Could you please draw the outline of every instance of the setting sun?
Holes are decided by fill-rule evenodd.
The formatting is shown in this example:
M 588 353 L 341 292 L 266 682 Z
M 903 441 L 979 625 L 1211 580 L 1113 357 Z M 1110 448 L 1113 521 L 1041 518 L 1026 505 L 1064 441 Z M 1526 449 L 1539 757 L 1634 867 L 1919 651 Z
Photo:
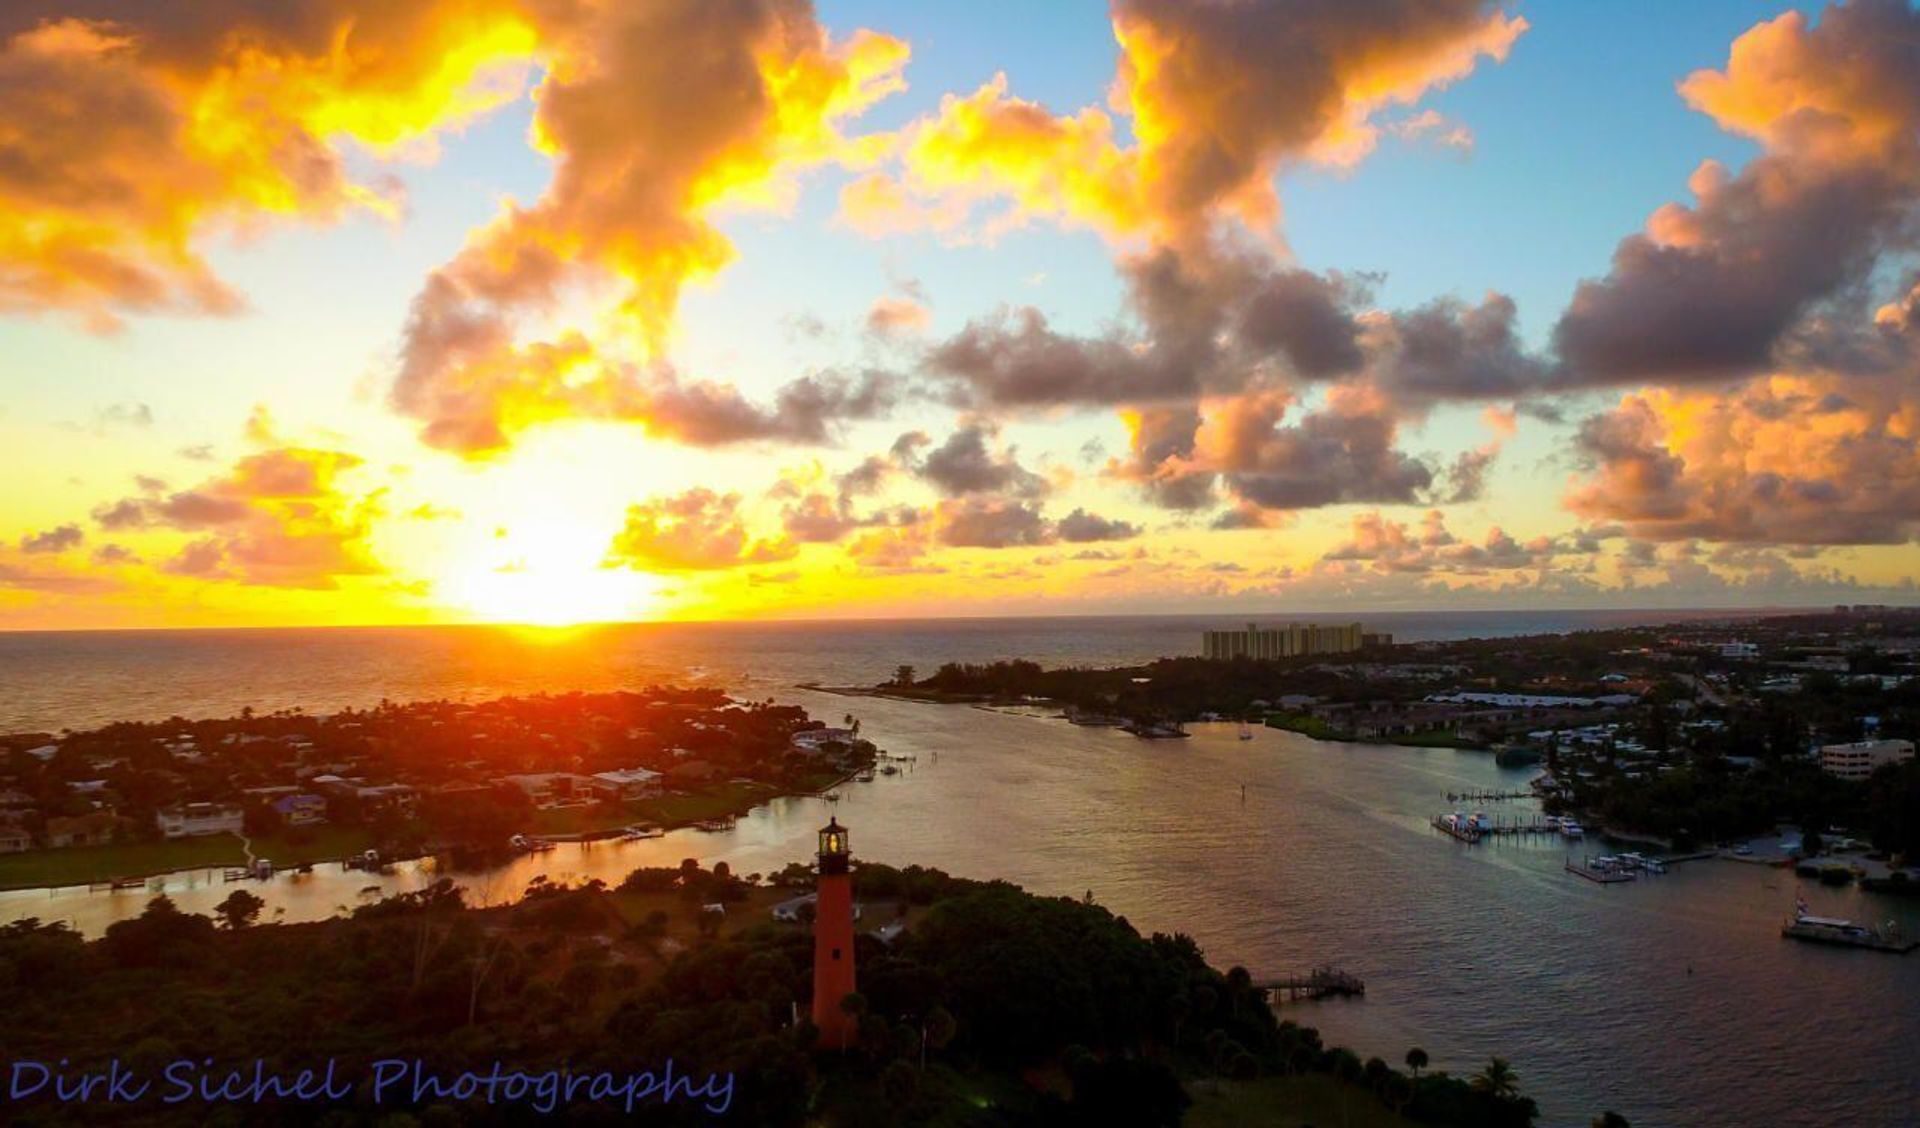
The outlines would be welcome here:
M 456 567 L 435 587 L 444 600 L 480 621 L 554 626 L 596 622 L 643 620 L 655 617 L 661 609 L 662 581 L 655 575 L 604 566 L 605 533 L 566 513 L 525 517 L 514 529 L 500 529 L 485 549 L 460 554 Z

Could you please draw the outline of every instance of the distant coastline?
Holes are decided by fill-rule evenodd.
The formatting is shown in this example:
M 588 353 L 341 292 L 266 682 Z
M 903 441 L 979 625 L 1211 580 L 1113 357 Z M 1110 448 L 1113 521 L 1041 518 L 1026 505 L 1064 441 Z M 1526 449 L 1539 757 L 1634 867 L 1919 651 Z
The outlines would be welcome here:
M 1245 613 L 923 619 L 622 624 L 542 632 L 486 625 L 172 629 L 166 630 L 0 631 L 0 731 L 51 730 L 133 720 L 231 715 L 248 706 L 263 710 L 297 706 L 318 711 L 372 707 L 383 698 L 464 700 L 543 691 L 620 689 L 651 684 L 721 684 L 763 694 L 807 682 L 841 685 L 873 684 L 901 663 L 1027 657 L 1050 666 L 1125 666 L 1197 650 L 1203 629 L 1245 624 Z M 1634 625 L 1746 619 L 1791 613 L 1786 607 L 1739 609 L 1617 609 L 1367 612 L 1366 621 L 1406 642 L 1525 636 Z M 1288 619 L 1338 621 L 1351 615 L 1288 612 Z

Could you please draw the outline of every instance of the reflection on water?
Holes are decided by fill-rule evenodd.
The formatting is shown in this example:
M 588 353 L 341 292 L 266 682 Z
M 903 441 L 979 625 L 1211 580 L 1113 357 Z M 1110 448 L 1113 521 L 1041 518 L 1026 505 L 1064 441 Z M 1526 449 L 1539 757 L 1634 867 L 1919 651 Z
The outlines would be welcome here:
M 909 773 L 843 789 L 837 807 L 816 799 L 776 800 L 720 835 L 683 831 L 655 841 L 568 846 L 465 881 L 477 901 L 513 898 L 535 874 L 617 880 L 636 865 L 670 865 L 689 855 L 761 873 L 805 857 L 831 810 L 851 827 L 857 855 L 1015 881 L 1037 892 L 1094 897 L 1143 929 L 1192 933 L 1216 963 L 1276 975 L 1337 962 L 1367 979 L 1366 999 L 1297 1005 L 1283 1012 L 1362 1052 L 1397 1060 L 1411 1044 L 1426 1047 L 1437 1067 L 1471 1071 L 1493 1053 L 1511 1057 L 1549 1125 L 1579 1124 L 1608 1107 L 1643 1125 L 1911 1124 L 1920 1121 L 1920 1084 L 1911 1065 L 1920 1046 L 1920 960 L 1790 943 L 1776 932 L 1798 886 L 1790 872 L 1703 860 L 1624 886 L 1598 886 L 1562 873 L 1563 847 L 1548 841 L 1461 846 L 1427 827 L 1449 791 L 1520 786 L 1530 773 L 1499 770 L 1485 754 L 1330 744 L 1267 730 L 1242 743 L 1231 726 L 1196 726 L 1193 740 L 1146 743 L 1116 732 L 1007 713 L 790 693 L 818 716 L 853 710 L 885 749 L 919 757 Z M 254 887 L 288 920 L 320 918 L 357 902 L 370 882 L 385 892 L 420 886 L 435 876 L 423 865 L 381 879 L 331 868 Z M 0 917 L 66 918 L 91 931 L 140 910 L 144 893 L 0 894 Z M 1812 885 L 1804 890 L 1817 911 L 1920 927 L 1916 914 L 1882 897 Z M 227 893 L 216 874 L 174 879 L 168 891 L 188 910 L 207 911 Z

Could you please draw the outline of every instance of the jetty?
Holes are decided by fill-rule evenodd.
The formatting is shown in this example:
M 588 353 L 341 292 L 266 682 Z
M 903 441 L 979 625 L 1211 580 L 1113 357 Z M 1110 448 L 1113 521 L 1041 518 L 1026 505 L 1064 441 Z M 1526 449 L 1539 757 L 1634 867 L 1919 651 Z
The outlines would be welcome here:
M 1632 872 L 1623 869 L 1607 867 L 1596 867 L 1585 861 L 1577 865 L 1569 859 L 1564 865 L 1565 871 L 1579 876 L 1599 884 L 1612 884 L 1634 881 L 1636 875 Z
M 1536 798 L 1535 794 L 1529 791 L 1473 790 L 1462 792 L 1450 792 L 1446 794 L 1447 801 L 1455 803 L 1516 801 Z
M 1783 937 L 1821 944 L 1869 949 L 1904 955 L 1920 945 L 1920 941 L 1909 939 L 1890 924 L 1887 930 L 1860 926 L 1846 920 L 1814 916 L 1801 912 L 1783 924 L 1781 931 Z
M 1559 836 L 1564 833 L 1562 822 L 1556 817 L 1544 815 L 1524 816 L 1489 816 L 1479 813 L 1470 816 L 1457 812 L 1432 817 L 1429 822 L 1434 828 L 1462 842 L 1475 843 L 1490 837 L 1533 835 Z
M 1315 969 L 1305 974 L 1254 982 L 1255 988 L 1263 992 L 1271 1003 L 1283 996 L 1289 1000 L 1365 996 L 1365 984 L 1359 977 L 1338 968 L 1328 966 Z

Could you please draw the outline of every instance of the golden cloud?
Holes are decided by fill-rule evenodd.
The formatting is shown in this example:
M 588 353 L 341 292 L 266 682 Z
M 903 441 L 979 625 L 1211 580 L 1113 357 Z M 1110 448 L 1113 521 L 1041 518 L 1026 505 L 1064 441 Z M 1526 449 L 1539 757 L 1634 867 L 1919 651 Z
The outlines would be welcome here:
M 712 219 L 724 207 L 783 207 L 795 192 L 795 172 L 833 159 L 856 165 L 872 159 L 867 145 L 842 133 L 840 124 L 901 87 L 906 44 L 865 30 L 833 42 L 805 3 L 788 0 L 682 1 L 531 5 L 547 74 L 536 90 L 535 145 L 555 159 L 554 179 L 540 199 L 525 205 L 510 201 L 494 222 L 473 235 L 455 259 L 436 272 L 416 300 L 392 397 L 396 408 L 421 420 L 427 442 L 466 452 L 498 449 L 520 428 L 553 416 L 646 419 L 632 407 L 633 382 L 576 334 L 549 345 L 516 343 L 524 322 L 546 316 L 575 291 L 610 299 L 614 323 L 651 361 L 661 358 L 683 286 L 726 265 L 733 250 Z
M 374 520 L 382 514 L 380 491 L 357 495 L 342 488 L 339 479 L 362 465 L 362 460 L 347 452 L 299 447 L 280 447 L 242 457 L 230 469 L 192 488 L 169 493 L 157 482 L 146 482 L 144 493 L 95 509 L 94 519 L 110 532 L 165 528 L 195 535 L 160 565 L 162 571 L 199 578 L 278 587 L 333 588 L 340 577 L 381 574 L 386 570 L 373 556 L 369 542 Z
M 682 572 L 709 571 L 792 559 L 798 551 L 794 544 L 782 538 L 767 540 L 753 537 L 740 513 L 741 498 L 737 493 L 719 494 L 704 488 L 696 488 L 674 497 L 657 497 L 629 507 L 624 527 L 615 535 L 606 555 L 605 565 L 651 572 Z
M 937 114 L 907 128 L 895 139 L 899 170 L 891 179 L 869 175 L 842 194 L 843 215 L 853 226 L 877 233 L 917 222 L 951 230 L 965 223 L 979 206 L 1003 200 L 1010 209 L 988 220 L 988 230 L 1033 218 L 1088 225 L 1115 239 L 1142 237 L 1161 245 L 1198 246 L 1223 215 L 1265 231 L 1279 218 L 1271 177 L 1289 160 L 1351 166 L 1378 144 L 1377 114 L 1468 74 L 1483 57 L 1501 61 L 1528 24 L 1477 0 L 1322 4 L 1190 3 L 1169 0 L 1122 0 L 1113 11 L 1120 62 L 1108 109 L 1128 119 L 1134 143 L 1121 144 L 1113 115 L 1094 106 L 1064 117 L 1011 95 L 1001 74 L 968 96 L 944 98 Z
M 246 232 L 279 218 L 329 220 L 354 207 L 389 208 L 380 192 L 348 175 L 342 144 L 392 151 L 497 104 L 513 91 L 514 83 L 486 80 L 531 49 L 531 30 L 508 3 L 388 4 L 367 0 L 330 0 L 272 5 L 40 4 L 29 1 L 0 16 L 0 312 L 70 312 L 95 329 L 112 329 L 126 311 L 231 312 L 242 302 L 205 263 L 201 245 L 214 235 Z

